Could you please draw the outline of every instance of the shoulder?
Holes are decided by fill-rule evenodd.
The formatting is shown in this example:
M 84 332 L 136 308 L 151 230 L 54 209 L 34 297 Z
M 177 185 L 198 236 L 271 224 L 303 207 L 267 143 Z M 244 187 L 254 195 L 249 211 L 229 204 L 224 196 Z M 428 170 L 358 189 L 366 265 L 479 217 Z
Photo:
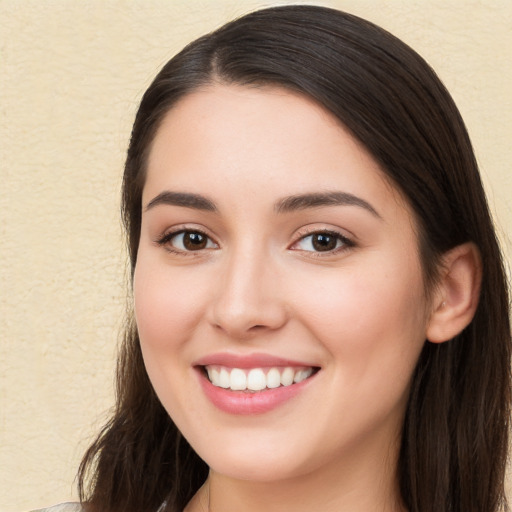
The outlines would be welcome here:
M 82 512 L 82 508 L 80 503 L 74 503 L 68 502 L 70 503 L 64 503 L 50 507 L 31 511 L 32 512 Z

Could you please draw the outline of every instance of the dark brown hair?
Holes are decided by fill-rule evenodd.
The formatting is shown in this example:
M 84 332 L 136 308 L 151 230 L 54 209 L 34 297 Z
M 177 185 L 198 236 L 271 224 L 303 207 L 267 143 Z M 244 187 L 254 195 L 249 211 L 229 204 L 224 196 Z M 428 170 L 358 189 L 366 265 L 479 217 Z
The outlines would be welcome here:
M 442 344 L 425 343 L 414 374 L 403 430 L 397 475 L 404 504 L 410 512 L 493 512 L 506 509 L 503 485 L 507 451 L 510 393 L 510 333 L 508 293 L 502 261 L 468 134 L 455 104 L 437 76 L 420 56 L 390 33 L 358 17 L 323 7 L 288 6 L 266 9 L 249 14 L 193 42 L 166 64 L 143 96 L 134 124 L 125 167 L 122 211 L 127 232 L 132 271 L 136 264 L 141 222 L 141 200 L 148 150 L 163 117 L 185 94 L 213 82 L 281 86 L 315 99 L 342 122 L 372 155 L 409 202 L 417 218 L 422 262 L 427 286 L 434 286 L 441 254 L 468 240 L 477 245 L 483 261 L 483 278 L 479 305 L 472 323 L 454 339 Z M 180 512 L 207 476 L 208 469 L 184 439 L 156 397 L 144 367 L 136 327 L 130 319 L 119 360 L 117 375 L 117 403 L 113 416 L 84 457 L 79 474 L 80 496 L 95 511 L 123 511 L 154 512 L 165 499 L 167 511 Z

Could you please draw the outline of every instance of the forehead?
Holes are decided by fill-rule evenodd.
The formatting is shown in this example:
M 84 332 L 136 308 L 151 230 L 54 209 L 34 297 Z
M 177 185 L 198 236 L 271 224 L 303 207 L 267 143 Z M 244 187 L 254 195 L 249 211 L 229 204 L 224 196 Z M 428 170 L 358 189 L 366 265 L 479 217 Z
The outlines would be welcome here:
M 236 185 L 232 191 L 236 194 L 247 186 L 254 191 L 263 188 L 268 194 L 280 188 L 280 195 L 308 192 L 312 187 L 321 190 L 340 187 L 358 195 L 379 197 L 381 201 L 397 201 L 405 207 L 407 203 L 363 145 L 353 137 L 337 118 L 314 100 L 304 95 L 277 87 L 255 87 L 215 84 L 197 90 L 185 96 L 166 114 L 157 132 L 149 154 L 146 185 L 144 189 L 144 196 L 155 194 L 165 187 L 174 187 L 203 192 L 206 185 L 212 194 L 218 189 L 225 193 L 225 184 Z

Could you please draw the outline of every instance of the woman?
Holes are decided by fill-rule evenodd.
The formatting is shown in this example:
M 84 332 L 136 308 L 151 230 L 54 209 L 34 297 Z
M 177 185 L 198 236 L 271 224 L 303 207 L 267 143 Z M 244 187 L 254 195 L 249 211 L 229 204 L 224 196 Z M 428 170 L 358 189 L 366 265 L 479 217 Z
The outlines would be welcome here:
M 134 292 L 134 321 L 128 326 L 118 369 L 118 398 L 114 415 L 84 457 L 80 472 L 81 499 L 91 511 L 369 510 L 490 512 L 506 509 L 503 487 L 510 402 L 510 331 L 507 292 L 502 263 L 468 135 L 453 101 L 428 65 L 404 43 L 367 21 L 323 7 L 290 6 L 261 10 L 237 20 L 190 44 L 164 67 L 144 95 L 133 128 L 124 176 L 123 212 L 129 240 Z

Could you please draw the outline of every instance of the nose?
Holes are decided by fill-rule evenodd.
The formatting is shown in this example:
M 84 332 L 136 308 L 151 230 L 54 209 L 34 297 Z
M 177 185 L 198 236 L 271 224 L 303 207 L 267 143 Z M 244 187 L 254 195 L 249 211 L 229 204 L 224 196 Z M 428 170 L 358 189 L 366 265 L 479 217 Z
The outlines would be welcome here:
M 211 305 L 211 322 L 216 329 L 220 329 L 228 336 L 234 339 L 241 340 L 250 338 L 257 334 L 261 334 L 279 329 L 287 322 L 287 310 L 278 269 L 262 253 L 256 254 L 245 251 L 227 258 L 218 276 L 218 291 Z

